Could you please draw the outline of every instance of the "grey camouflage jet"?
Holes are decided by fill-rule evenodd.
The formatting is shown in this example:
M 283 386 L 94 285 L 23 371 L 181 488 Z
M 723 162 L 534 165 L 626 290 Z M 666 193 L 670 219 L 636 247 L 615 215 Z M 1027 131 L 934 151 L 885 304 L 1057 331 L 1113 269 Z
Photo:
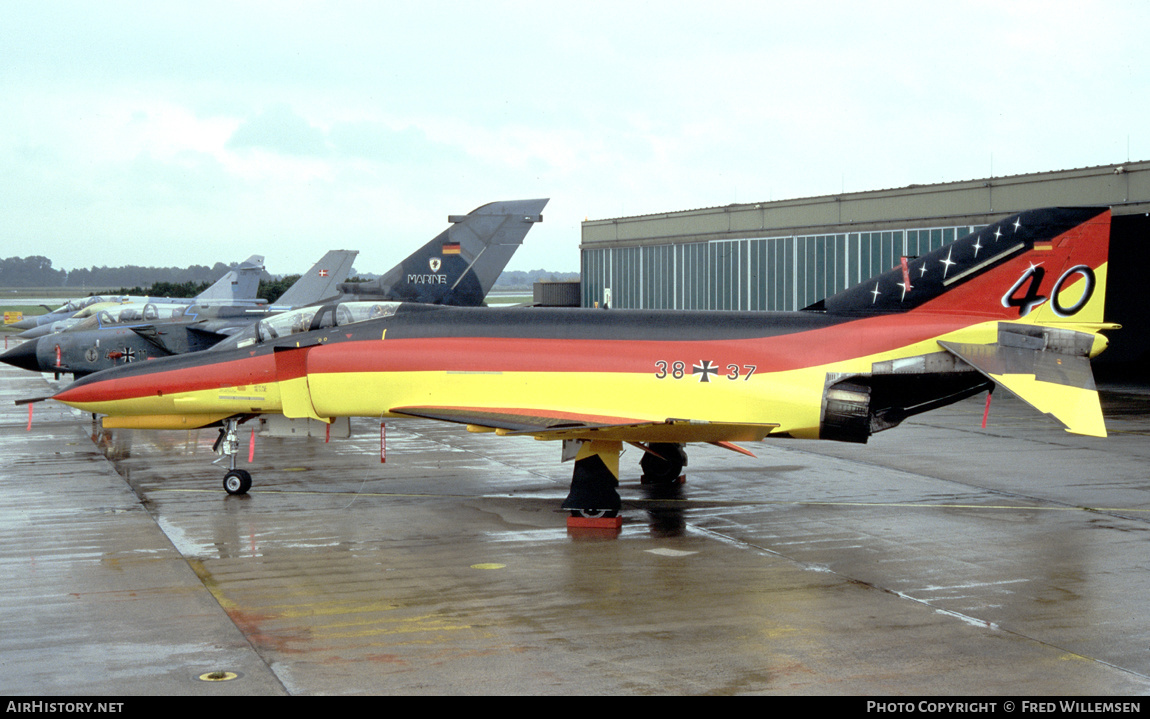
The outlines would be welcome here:
M 222 293 L 205 291 L 191 303 L 172 305 L 162 301 L 110 307 L 92 306 L 97 311 L 62 330 L 34 338 L 0 356 L 0 361 L 36 371 L 82 376 L 134 361 L 206 349 L 235 330 L 270 314 L 314 302 L 337 291 L 338 284 L 347 278 L 357 252 L 339 250 L 329 252 L 291 287 L 274 307 L 252 295 L 252 300 L 227 301 Z M 261 257 L 258 272 L 264 271 Z
M 149 311 L 157 311 L 160 304 L 180 308 L 197 303 L 262 304 L 263 300 L 257 299 L 259 281 L 264 269 L 264 256 L 253 255 L 227 272 L 217 281 L 194 298 L 164 298 L 128 295 L 83 297 L 69 300 L 62 306 L 45 314 L 27 318 L 10 326 L 24 331 L 17 336 L 29 339 L 60 331 L 101 310 L 106 310 L 117 315 L 126 312 L 143 313 L 146 305 L 155 305 Z

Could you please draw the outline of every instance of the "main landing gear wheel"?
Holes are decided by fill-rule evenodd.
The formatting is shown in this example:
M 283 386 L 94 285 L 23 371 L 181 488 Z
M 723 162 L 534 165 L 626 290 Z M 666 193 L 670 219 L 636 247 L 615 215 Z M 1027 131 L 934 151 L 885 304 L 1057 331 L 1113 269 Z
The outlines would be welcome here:
M 677 482 L 687 462 L 687 458 L 682 444 L 670 443 L 652 443 L 649 449 L 657 454 L 644 453 L 640 461 L 640 466 L 643 472 L 642 481 L 646 484 L 669 484 Z
M 224 477 L 223 484 L 225 491 L 230 495 L 242 495 L 247 493 L 251 487 L 252 482 L 250 474 L 246 471 L 241 469 L 232 469 Z
M 570 511 L 571 517 L 582 518 L 613 518 L 618 516 L 618 510 L 583 509 L 575 509 Z
M 571 488 L 560 508 L 571 511 L 572 518 L 603 518 L 616 517 L 621 507 L 621 500 L 617 490 L 618 455 L 622 444 L 616 442 L 585 442 L 575 460 Z

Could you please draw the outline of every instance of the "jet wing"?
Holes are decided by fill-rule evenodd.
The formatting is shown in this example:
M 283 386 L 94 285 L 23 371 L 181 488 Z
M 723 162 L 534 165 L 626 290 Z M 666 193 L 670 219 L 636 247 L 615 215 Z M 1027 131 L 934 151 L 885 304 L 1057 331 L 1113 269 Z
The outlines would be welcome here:
M 1042 413 L 1050 415 L 1073 433 L 1099 437 L 1107 436 L 1099 399 L 1088 358 L 1084 355 L 1006 345 L 1001 342 L 987 345 L 939 341 L 941 346 Z
M 532 436 L 542 440 L 588 440 L 669 443 L 707 443 L 724 444 L 728 442 L 761 440 L 777 428 L 778 424 L 717 422 L 685 419 L 671 419 L 652 421 L 613 417 L 591 416 L 545 410 L 504 408 L 496 409 L 448 407 L 409 407 L 392 408 L 394 414 L 466 424 L 479 430 L 492 430 L 502 435 Z

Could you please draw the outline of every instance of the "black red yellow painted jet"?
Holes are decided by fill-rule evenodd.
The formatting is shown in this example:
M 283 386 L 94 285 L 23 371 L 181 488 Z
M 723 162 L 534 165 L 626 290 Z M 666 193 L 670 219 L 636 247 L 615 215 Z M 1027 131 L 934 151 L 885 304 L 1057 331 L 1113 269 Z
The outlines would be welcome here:
M 268 413 L 325 420 L 343 416 L 424 418 L 464 424 L 471 430 L 563 441 L 575 460 L 571 492 L 563 506 L 582 515 L 618 512 L 618 457 L 624 443 L 641 446 L 651 475 L 676 478 L 683 462 L 682 445 L 703 442 L 739 449 L 735 443 L 782 437 L 860 442 L 917 414 L 1001 385 L 1077 434 L 1106 436 L 1089 360 L 1106 347 L 1104 309 L 1110 217 L 1108 208 L 1052 208 L 1022 212 L 798 312 L 776 313 L 445 307 L 385 303 L 339 303 L 271 318 L 203 353 L 137 364 L 92 375 L 67 386 L 54 399 L 105 416 L 104 427 L 183 428 L 220 424 L 234 459 L 236 423 Z M 251 478 L 233 466 L 224 483 L 230 493 L 247 491 Z

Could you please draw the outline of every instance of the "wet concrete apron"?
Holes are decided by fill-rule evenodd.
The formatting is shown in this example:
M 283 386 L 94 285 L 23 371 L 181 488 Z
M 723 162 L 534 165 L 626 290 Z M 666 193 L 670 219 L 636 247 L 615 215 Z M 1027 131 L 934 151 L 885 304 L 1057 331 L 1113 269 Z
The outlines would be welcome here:
M 1017 402 L 995 400 L 988 429 L 980 429 L 981 399 L 922 416 L 861 446 L 793 441 L 754 445 L 758 460 L 711 447 L 691 447 L 685 486 L 660 492 L 639 485 L 638 451 L 623 455 L 625 522 L 620 533 L 571 533 L 559 508 L 571 474 L 555 444 L 467 433 L 457 426 L 413 421 L 387 423 L 387 463 L 381 463 L 379 421 L 355 420 L 351 439 L 257 437 L 253 464 L 245 464 L 249 430 L 241 426 L 241 463 L 255 478 L 250 495 L 233 497 L 222 492 L 223 465 L 211 465 L 214 432 L 94 432 L 89 418 L 48 402 L 36 405 L 32 430 L 12 398 L 45 393 L 42 377 L 0 368 L 0 430 L 10 459 L 1 471 L 4 586 L 0 599 L 0 693 L 494 694 L 1124 694 L 1150 691 L 1150 595 L 1145 564 L 1150 548 L 1150 423 L 1141 391 L 1107 395 L 1110 439 L 1070 436 Z M 232 681 L 207 683 L 198 676 L 214 668 L 238 674 Z

